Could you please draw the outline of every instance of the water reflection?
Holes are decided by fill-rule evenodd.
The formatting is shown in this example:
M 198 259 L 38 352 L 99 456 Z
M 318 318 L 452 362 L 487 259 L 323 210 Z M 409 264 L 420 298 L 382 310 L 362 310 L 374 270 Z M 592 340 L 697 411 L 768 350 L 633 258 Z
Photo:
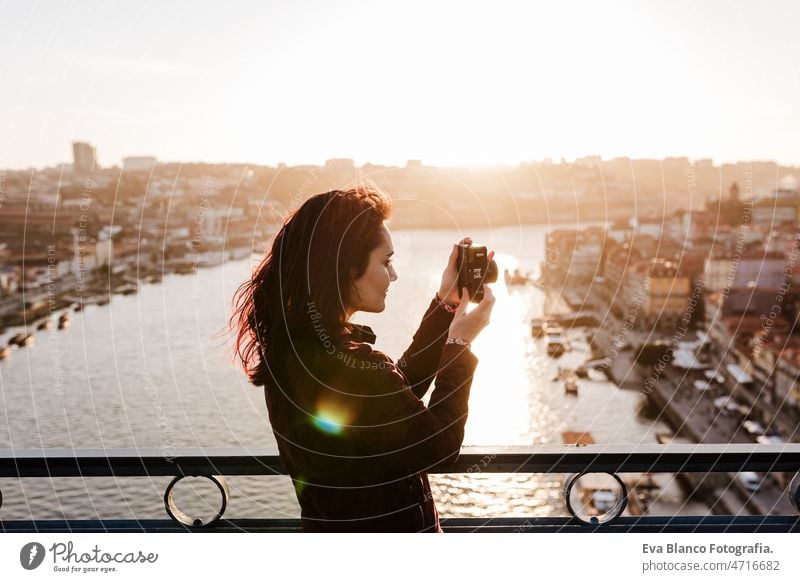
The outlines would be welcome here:
M 526 365 L 527 352 L 526 345 L 530 336 L 530 329 L 524 314 L 526 310 L 523 295 L 517 292 L 510 293 L 501 277 L 493 286 L 496 299 L 490 324 L 474 342 L 474 351 L 480 360 L 470 398 L 470 416 L 465 435 L 465 444 L 526 444 L 531 442 L 531 432 L 542 433 L 541 420 L 547 416 L 544 409 L 533 415 L 527 406 L 521 404 L 529 402 L 531 389 L 539 380 Z M 501 272 L 508 264 L 507 257 L 501 254 L 495 256 Z

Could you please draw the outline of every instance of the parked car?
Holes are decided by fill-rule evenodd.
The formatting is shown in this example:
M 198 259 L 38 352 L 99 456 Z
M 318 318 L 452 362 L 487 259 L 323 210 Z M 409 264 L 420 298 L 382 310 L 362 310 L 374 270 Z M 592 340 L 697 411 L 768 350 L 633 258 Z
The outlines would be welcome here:
M 757 491 L 760 487 L 762 482 L 762 477 L 758 473 L 750 471 L 745 471 L 737 474 L 737 478 L 739 481 L 748 491 L 753 492 Z
M 753 435 L 764 435 L 765 431 L 764 427 L 758 422 L 750 420 L 746 420 L 742 425 L 744 429 L 748 434 Z
M 775 434 L 769 434 L 767 435 L 759 435 L 756 439 L 757 442 L 763 444 L 785 444 L 786 440 L 779 435 Z

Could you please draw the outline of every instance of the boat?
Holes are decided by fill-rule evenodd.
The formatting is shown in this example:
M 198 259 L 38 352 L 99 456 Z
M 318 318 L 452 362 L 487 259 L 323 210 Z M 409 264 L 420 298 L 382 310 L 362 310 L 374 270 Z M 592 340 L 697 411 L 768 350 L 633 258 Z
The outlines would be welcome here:
M 529 273 L 522 273 L 519 269 L 515 269 L 512 271 L 508 269 L 504 269 L 504 279 L 506 286 L 522 285 L 526 285 L 531 282 L 531 277 Z
M 570 444 L 580 446 L 595 444 L 595 442 L 591 434 L 587 432 L 565 431 L 561 433 L 562 441 L 565 444 Z
M 531 332 L 533 337 L 539 338 L 545 335 L 549 329 L 559 326 L 557 318 L 550 316 L 539 318 L 535 318 L 531 320 Z
M 645 473 L 637 479 L 635 478 L 625 480 L 628 493 L 628 501 L 627 508 L 630 514 L 636 516 L 645 515 L 647 512 L 653 499 L 653 494 L 661 488 L 654 480 L 651 473 Z
M 582 366 L 578 366 L 580 367 L 575 368 L 574 372 L 575 374 L 578 378 L 587 379 L 589 378 L 589 374 L 588 369 Z
M 38 324 L 37 326 L 37 330 L 47 330 L 51 329 L 52 325 L 52 321 L 48 318 Z
M 138 284 L 134 285 L 135 284 L 124 284 L 119 286 L 114 289 L 114 293 L 119 293 L 125 295 L 132 294 L 138 292 Z
M 557 358 L 564 354 L 567 350 L 567 343 L 563 336 L 563 329 L 559 326 L 547 328 L 545 332 L 547 341 L 547 354 L 554 358 Z
M 564 342 L 562 338 L 558 337 L 552 337 L 548 339 L 547 351 L 548 355 L 554 358 L 558 358 L 563 355 L 566 351 L 566 347 Z
M 234 260 L 238 260 L 248 258 L 253 254 L 253 250 L 252 246 L 243 246 L 245 247 L 235 248 L 228 251 L 228 255 L 229 259 Z
M 611 510 L 617 502 L 617 494 L 610 489 L 604 488 L 595 489 L 588 487 L 582 489 L 584 502 L 588 501 L 587 506 L 589 510 L 588 512 L 590 516 L 596 516 L 600 514 L 604 514 Z
M 191 262 L 194 271 L 195 270 L 200 267 L 205 267 L 216 266 L 224 263 L 226 259 L 226 254 L 219 251 L 206 251 L 208 252 L 201 253 L 192 257 Z
M 588 369 L 583 366 L 580 366 L 576 368 L 563 368 L 559 365 L 558 371 L 551 381 L 560 381 L 565 380 L 573 376 L 579 379 L 592 379 L 589 375 Z
M 656 439 L 659 444 L 665 444 L 663 445 L 670 444 L 673 440 L 674 436 L 668 433 L 661 432 L 656 434 Z
M 559 321 L 561 325 L 571 328 L 576 327 L 588 327 L 592 328 L 600 326 L 600 322 L 594 311 L 590 310 L 583 310 L 574 313 L 562 315 Z
M 577 380 L 575 376 L 570 376 L 565 379 L 564 386 L 565 393 L 569 395 L 573 395 L 578 396 L 578 385 Z
M 583 475 L 575 482 L 574 489 L 578 496 L 581 506 L 574 508 L 584 515 L 583 519 L 589 518 L 590 522 L 596 522 L 618 506 L 620 493 L 619 486 L 609 486 L 608 479 L 600 474 L 589 474 Z
M 174 266 L 174 272 L 178 274 L 184 275 L 191 274 L 195 272 L 197 268 L 196 264 L 188 263 L 182 263 Z
M 612 359 L 608 357 L 591 360 L 586 362 L 581 366 L 586 369 L 604 370 L 610 367 L 612 363 Z
M 34 338 L 33 334 L 18 333 L 13 336 L 9 339 L 8 346 L 15 345 L 21 348 L 28 346 L 32 346 L 34 342 Z
M 11 352 L 11 350 L 9 346 L 4 346 L 0 348 L 0 360 L 3 360 L 10 356 Z
M 59 317 L 58 324 L 58 328 L 60 329 L 64 329 L 70 325 L 69 312 L 65 312 Z

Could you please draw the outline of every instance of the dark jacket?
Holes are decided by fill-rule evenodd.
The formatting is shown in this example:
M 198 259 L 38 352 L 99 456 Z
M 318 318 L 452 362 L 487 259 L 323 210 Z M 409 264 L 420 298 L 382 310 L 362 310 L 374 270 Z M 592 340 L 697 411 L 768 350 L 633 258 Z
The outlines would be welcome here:
M 371 531 L 402 532 L 441 531 L 426 471 L 436 466 L 447 467 L 458 458 L 468 411 L 468 397 L 477 359 L 466 347 L 452 344 L 444 345 L 453 316 L 433 299 L 407 351 L 397 363 L 363 341 L 369 329 L 361 326 L 334 342 L 314 341 L 295 346 L 285 363 L 285 379 L 280 386 L 268 385 L 265 390 L 270 421 L 278 444 L 280 458 L 292 478 L 301 508 L 303 531 Z M 435 377 L 436 382 L 427 407 L 421 401 Z

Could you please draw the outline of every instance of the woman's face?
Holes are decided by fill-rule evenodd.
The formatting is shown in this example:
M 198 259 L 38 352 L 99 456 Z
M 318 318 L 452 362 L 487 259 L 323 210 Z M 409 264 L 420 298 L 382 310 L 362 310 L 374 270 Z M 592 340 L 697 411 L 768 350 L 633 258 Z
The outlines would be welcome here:
M 390 232 L 386 226 L 382 224 L 381 233 L 382 242 L 370 254 L 368 264 L 364 273 L 354 281 L 354 289 L 348 310 L 350 314 L 359 311 L 378 313 L 385 309 L 385 300 L 390 283 L 398 278 L 391 261 L 391 256 L 394 252 Z

